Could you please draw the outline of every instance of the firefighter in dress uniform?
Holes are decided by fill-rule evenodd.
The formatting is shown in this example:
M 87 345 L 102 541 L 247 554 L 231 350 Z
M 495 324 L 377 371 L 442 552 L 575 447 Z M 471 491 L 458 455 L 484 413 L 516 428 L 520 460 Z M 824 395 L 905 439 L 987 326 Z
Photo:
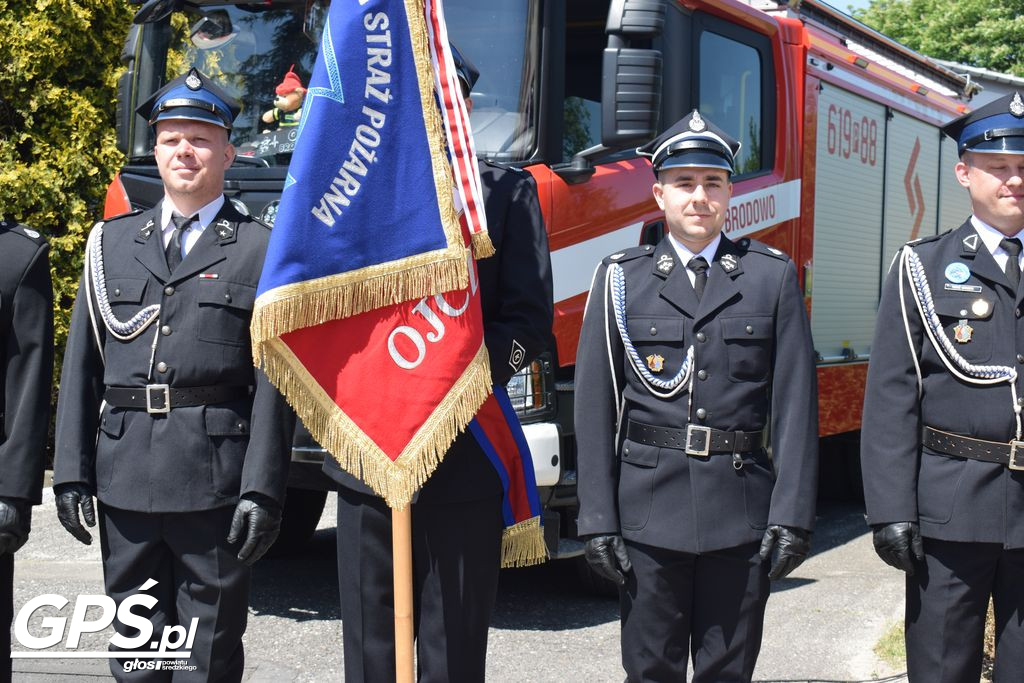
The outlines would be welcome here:
M 497 593 L 503 528 L 501 480 L 468 429 L 458 436 L 437 468 L 417 494 L 412 509 L 413 570 L 418 681 L 425 682 L 475 683 L 485 679 L 488 628 Z M 546 234 L 535 185 L 529 173 L 479 160 L 488 231 L 497 253 L 477 263 L 485 340 L 494 384 L 506 385 L 513 374 L 553 345 L 551 332 L 553 314 L 551 269 Z M 332 457 L 326 460 L 323 471 L 339 484 L 337 523 L 338 570 L 343 633 L 345 678 L 349 683 L 386 683 L 395 679 L 393 574 L 390 508 L 370 488 L 340 468 Z M 480 72 L 452 45 L 455 67 L 470 109 L 469 94 Z
M 53 338 L 52 289 L 48 257 L 48 245 L 39 232 L 14 222 L 0 220 L 0 630 L 1 682 L 11 679 L 11 624 L 13 617 L 13 586 L 14 554 L 28 539 L 31 517 L 31 506 L 40 503 L 50 409 L 50 391 L 53 367 Z
M 188 664 L 195 671 L 173 671 L 175 680 L 241 680 L 243 669 L 242 637 L 246 623 L 251 565 L 269 548 L 279 531 L 294 419 L 282 396 L 252 364 L 249 324 L 270 228 L 240 211 L 222 195 L 224 176 L 235 155 L 227 137 L 241 105 L 194 68 L 161 89 L 137 110 L 156 132 L 154 152 L 166 195 L 154 209 L 134 212 L 98 223 L 89 235 L 84 272 L 73 311 L 59 394 L 54 485 L 59 520 L 77 540 L 89 544 L 93 538 L 80 522 L 79 509 L 90 526 L 98 516 L 106 593 L 117 603 L 142 592 L 156 599 L 146 614 L 158 635 L 166 625 L 196 626 Z M 169 680 L 173 672 L 145 670 L 126 673 L 116 659 L 110 664 L 117 679 Z M 138 634 L 117 620 L 115 624 L 121 638 Z M 114 642 L 111 649 L 135 649 Z
M 958 144 L 957 180 L 969 191 L 973 215 L 957 229 L 906 244 L 896 255 L 883 288 L 868 372 L 862 431 L 861 453 L 868 521 L 873 526 L 875 549 L 884 561 L 906 572 L 906 639 L 909 679 L 915 683 L 976 681 L 980 678 L 985 618 L 990 596 L 994 599 L 996 630 L 995 680 L 1017 680 L 1024 663 L 1024 470 L 1024 438 L 1021 409 L 1024 400 L 1024 308 L 1020 278 L 1021 240 L 1024 236 L 1024 97 L 1017 91 L 947 124 L 942 131 Z
M 695 682 L 750 681 L 759 650 L 769 580 L 784 577 L 807 557 L 814 518 L 817 475 L 817 408 L 814 357 L 804 305 L 793 262 L 781 251 L 746 238 L 733 242 L 722 234 L 739 143 L 694 111 L 638 152 L 652 158 L 655 200 L 664 212 L 670 233 L 656 246 L 628 247 L 605 258 L 596 271 L 587 305 L 577 354 L 575 424 L 577 434 L 580 511 L 578 527 L 589 563 L 598 573 L 620 585 L 622 658 L 628 681 L 685 680 L 689 656 L 693 657 Z M 771 459 L 761 444 L 770 425 Z

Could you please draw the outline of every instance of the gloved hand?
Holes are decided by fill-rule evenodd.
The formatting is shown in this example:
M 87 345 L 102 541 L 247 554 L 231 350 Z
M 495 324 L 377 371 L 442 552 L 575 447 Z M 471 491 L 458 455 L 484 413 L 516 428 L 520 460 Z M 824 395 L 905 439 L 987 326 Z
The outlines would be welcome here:
M 233 516 L 227 541 L 233 544 L 244 538 L 242 546 L 238 553 L 238 559 L 250 567 L 265 554 L 277 538 L 281 527 L 282 511 L 280 505 L 268 497 L 257 493 L 246 493 L 237 503 Z
M 873 527 L 873 541 L 876 552 L 883 561 L 896 568 L 904 571 L 911 577 L 915 572 L 914 562 L 915 557 L 919 563 L 924 561 L 923 543 L 918 524 L 914 522 L 898 522 Z
M 623 539 L 620 535 L 599 535 L 588 539 L 585 543 L 585 557 L 590 566 L 601 576 L 620 586 L 625 583 L 625 574 L 631 571 L 631 565 Z
M 13 554 L 27 542 L 29 534 L 31 518 L 31 504 L 26 501 L 4 498 L 0 498 L 0 555 L 7 553 Z
M 81 524 L 79 516 L 79 507 L 81 508 L 82 516 L 88 526 L 92 527 L 96 526 L 95 510 L 92 498 L 92 494 L 88 487 L 80 483 L 69 483 L 60 485 L 54 487 L 58 519 L 67 531 L 82 543 L 88 545 L 92 544 L 92 536 Z
M 774 550 L 778 551 L 776 558 L 772 564 L 769 574 L 770 580 L 777 580 L 786 577 L 806 559 L 810 551 L 810 544 L 811 532 L 798 528 L 779 525 L 770 525 L 767 529 L 763 538 L 759 553 L 762 560 L 770 559 Z

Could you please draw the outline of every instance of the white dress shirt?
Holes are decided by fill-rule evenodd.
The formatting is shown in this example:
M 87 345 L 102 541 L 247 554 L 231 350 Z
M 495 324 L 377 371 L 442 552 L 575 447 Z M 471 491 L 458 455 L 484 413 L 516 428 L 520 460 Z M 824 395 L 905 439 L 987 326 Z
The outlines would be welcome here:
M 698 253 L 695 253 L 690 250 L 682 243 L 669 233 L 668 237 L 678 256 L 681 261 L 682 265 L 686 266 L 690 260 L 697 256 L 703 257 L 710 267 L 722 238 L 720 231 L 713 240 Z M 694 271 L 687 267 L 686 270 L 691 285 L 694 285 L 696 276 Z
M 1007 262 L 1009 255 L 1000 245 L 1001 240 L 1008 237 L 1007 236 L 978 218 L 972 214 L 971 221 L 982 241 L 988 249 L 997 263 L 1000 269 L 1005 272 Z M 1009 237 L 1019 239 L 1024 243 L 1024 230 L 1023 230 Z M 1024 261 L 1024 252 L 1023 250 L 1020 260 Z
M 211 224 L 225 202 L 224 195 L 219 195 L 216 199 L 201 208 L 198 212 L 198 219 L 192 222 L 183 232 L 181 241 L 182 247 L 182 257 L 185 257 L 198 240 L 204 230 Z M 175 207 L 170 198 L 165 196 L 162 203 L 161 214 L 161 229 L 162 243 L 165 250 L 170 242 L 175 226 L 171 219 L 172 215 L 186 215 Z

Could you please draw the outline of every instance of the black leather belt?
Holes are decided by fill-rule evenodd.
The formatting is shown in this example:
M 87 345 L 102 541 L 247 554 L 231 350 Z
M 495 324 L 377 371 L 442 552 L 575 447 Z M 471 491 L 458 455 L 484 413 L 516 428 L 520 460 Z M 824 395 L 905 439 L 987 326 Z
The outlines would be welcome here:
M 250 395 L 250 388 L 246 386 L 229 386 L 219 385 L 213 386 L 176 388 L 163 384 L 153 384 L 143 387 L 108 387 L 104 394 L 104 401 L 113 407 L 143 409 L 152 414 L 168 413 L 172 408 L 216 404 L 245 398 Z
M 741 431 L 724 431 L 698 425 L 690 424 L 684 429 L 653 426 L 629 419 L 626 436 L 629 440 L 651 446 L 682 450 L 689 455 L 704 456 L 716 453 L 744 453 L 760 448 L 762 440 L 762 431 L 745 432 Z
M 989 462 L 1007 466 L 1013 470 L 1024 470 L 1024 441 L 996 442 L 966 437 L 925 426 L 922 442 L 924 446 L 940 454 Z

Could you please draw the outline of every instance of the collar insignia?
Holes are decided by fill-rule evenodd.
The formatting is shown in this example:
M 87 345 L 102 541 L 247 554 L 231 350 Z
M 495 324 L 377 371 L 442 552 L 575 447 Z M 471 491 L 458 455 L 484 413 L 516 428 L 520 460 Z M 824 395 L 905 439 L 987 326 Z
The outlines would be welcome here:
M 735 256 L 732 254 L 724 254 L 720 259 L 721 266 L 725 272 L 730 273 L 735 270 L 738 266 Z
M 666 274 L 670 273 L 674 266 L 674 261 L 670 255 L 666 254 L 662 254 L 659 258 L 656 267 L 660 272 Z
M 1009 105 L 1009 110 L 1012 115 L 1018 118 L 1024 117 L 1024 102 L 1021 97 L 1019 92 L 1015 92 L 1014 96 Z
M 144 239 L 148 239 L 154 229 L 155 223 L 153 219 L 151 219 L 140 229 L 139 236 Z
M 975 233 L 964 238 L 962 242 L 969 251 L 976 252 L 978 248 L 978 242 L 979 236 Z
M 231 222 L 225 219 L 223 219 L 215 224 L 215 231 L 221 240 L 229 239 L 234 235 L 235 229 Z

